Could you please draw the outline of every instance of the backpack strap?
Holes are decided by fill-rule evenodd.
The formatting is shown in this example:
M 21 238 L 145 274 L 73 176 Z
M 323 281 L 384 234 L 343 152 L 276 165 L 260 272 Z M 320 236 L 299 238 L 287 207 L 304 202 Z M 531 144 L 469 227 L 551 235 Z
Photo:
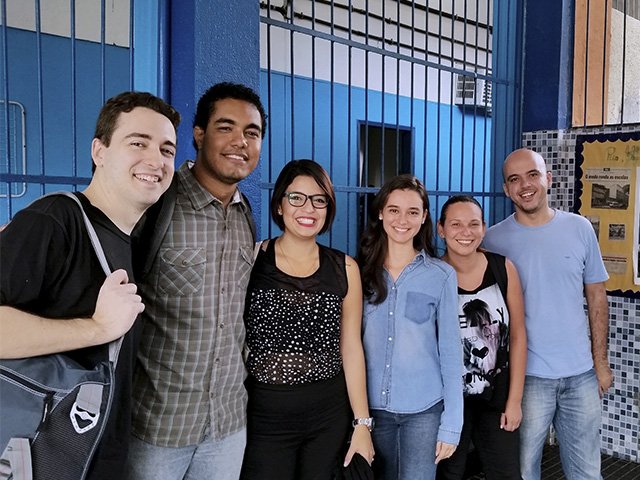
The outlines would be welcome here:
M 507 298 L 508 284 L 508 278 L 506 268 L 506 258 L 502 255 L 486 251 L 485 255 L 487 259 L 489 267 L 499 287 L 503 297 L 506 303 Z
M 106 256 L 100 242 L 96 232 L 83 207 L 82 204 L 76 195 L 70 192 L 63 191 L 46 194 L 45 196 L 62 195 L 60 196 L 65 196 L 75 201 L 75 202 L 79 207 L 92 245 L 102 268 L 106 276 L 111 275 L 111 270 L 106 259 Z M 114 371 L 117 364 L 119 354 L 124 337 L 124 335 L 119 338 L 109 343 L 109 360 L 113 363 Z

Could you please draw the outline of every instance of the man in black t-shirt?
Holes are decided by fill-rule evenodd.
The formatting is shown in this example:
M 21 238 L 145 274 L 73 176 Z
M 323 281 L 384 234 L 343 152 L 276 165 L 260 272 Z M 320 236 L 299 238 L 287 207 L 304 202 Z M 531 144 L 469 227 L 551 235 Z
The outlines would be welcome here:
M 149 93 L 125 92 L 107 101 L 100 113 L 91 147 L 94 172 L 89 186 L 78 195 L 88 216 L 95 228 L 113 273 L 105 277 L 92 247 L 78 207 L 71 199 L 61 196 L 48 197 L 38 200 L 18 213 L 0 235 L 0 358 L 21 358 L 65 351 L 78 362 L 90 366 L 108 356 L 108 342 L 125 335 L 118 362 L 113 406 L 104 435 L 92 462 L 88 477 L 93 480 L 123 478 L 129 439 L 131 381 L 138 330 L 135 320 L 145 308 L 133 282 L 130 234 L 148 207 L 156 202 L 172 181 L 176 148 L 176 131 L 181 116 L 169 105 Z

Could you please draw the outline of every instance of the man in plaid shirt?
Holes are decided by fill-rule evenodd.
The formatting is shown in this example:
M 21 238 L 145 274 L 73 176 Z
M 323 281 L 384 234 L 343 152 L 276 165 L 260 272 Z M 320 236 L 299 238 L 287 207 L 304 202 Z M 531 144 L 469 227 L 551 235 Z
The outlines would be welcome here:
M 133 435 L 129 458 L 129 476 L 135 480 L 190 479 L 238 479 L 246 438 L 246 393 L 243 383 L 246 375 L 242 354 L 245 336 L 243 318 L 245 292 L 252 266 L 255 230 L 248 202 L 236 185 L 257 167 L 266 126 L 266 114 L 257 94 L 241 84 L 221 83 L 213 86 L 199 100 L 194 121 L 194 145 L 198 153 L 194 162 L 185 162 L 177 171 L 172 187 L 148 216 L 140 236 L 143 249 L 139 288 L 145 304 L 144 326 L 134 381 Z

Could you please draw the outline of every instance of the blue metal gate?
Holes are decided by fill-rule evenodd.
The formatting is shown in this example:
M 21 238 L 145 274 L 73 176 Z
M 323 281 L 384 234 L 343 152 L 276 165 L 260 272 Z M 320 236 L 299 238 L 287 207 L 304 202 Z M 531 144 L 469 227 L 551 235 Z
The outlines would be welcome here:
M 519 144 L 520 132 L 516 104 L 505 102 L 497 110 L 491 93 L 497 85 L 503 97 L 516 95 L 516 71 L 501 70 L 499 77 L 494 66 L 500 59 L 495 50 L 494 19 L 513 18 L 515 13 L 509 11 L 509 2 L 494 2 L 490 0 L 429 2 L 394 0 L 369 1 L 307 0 L 271 0 L 261 2 L 261 91 L 266 100 L 270 117 L 270 130 L 263 152 L 262 174 L 263 184 L 262 203 L 268 202 L 272 183 L 285 162 L 298 158 L 312 158 L 324 165 L 335 183 L 339 210 L 334 226 L 323 241 L 354 255 L 359 234 L 365 223 L 370 198 L 387 178 L 399 173 L 412 173 L 423 180 L 431 196 L 431 215 L 436 217 L 441 205 L 452 193 L 463 192 L 475 195 L 492 211 L 494 197 L 502 197 L 501 182 L 496 182 L 493 158 L 496 142 L 501 153 Z M 275 227 L 266 217 L 261 224 L 263 236 L 271 236 Z M 492 132 L 495 113 L 499 115 L 501 128 L 498 140 Z M 506 107 L 512 109 L 504 120 Z
M 162 94 L 163 86 L 157 40 L 163 34 L 165 2 L 148 0 L 101 0 L 94 2 L 67 0 L 0 0 L 0 199 L 0 224 L 6 223 L 14 213 L 47 191 L 76 189 L 88 183 L 91 175 L 90 147 L 98 111 L 106 99 L 117 93 L 134 88 Z

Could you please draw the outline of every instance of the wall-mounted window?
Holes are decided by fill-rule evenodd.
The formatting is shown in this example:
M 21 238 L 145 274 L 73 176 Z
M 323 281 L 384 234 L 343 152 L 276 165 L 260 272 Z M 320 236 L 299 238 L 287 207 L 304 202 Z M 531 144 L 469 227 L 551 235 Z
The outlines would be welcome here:
M 413 173 L 412 142 L 411 130 L 405 127 L 395 126 L 384 126 L 361 123 L 359 132 L 360 144 L 360 171 L 361 187 L 381 187 L 383 183 L 396 175 L 404 173 Z

